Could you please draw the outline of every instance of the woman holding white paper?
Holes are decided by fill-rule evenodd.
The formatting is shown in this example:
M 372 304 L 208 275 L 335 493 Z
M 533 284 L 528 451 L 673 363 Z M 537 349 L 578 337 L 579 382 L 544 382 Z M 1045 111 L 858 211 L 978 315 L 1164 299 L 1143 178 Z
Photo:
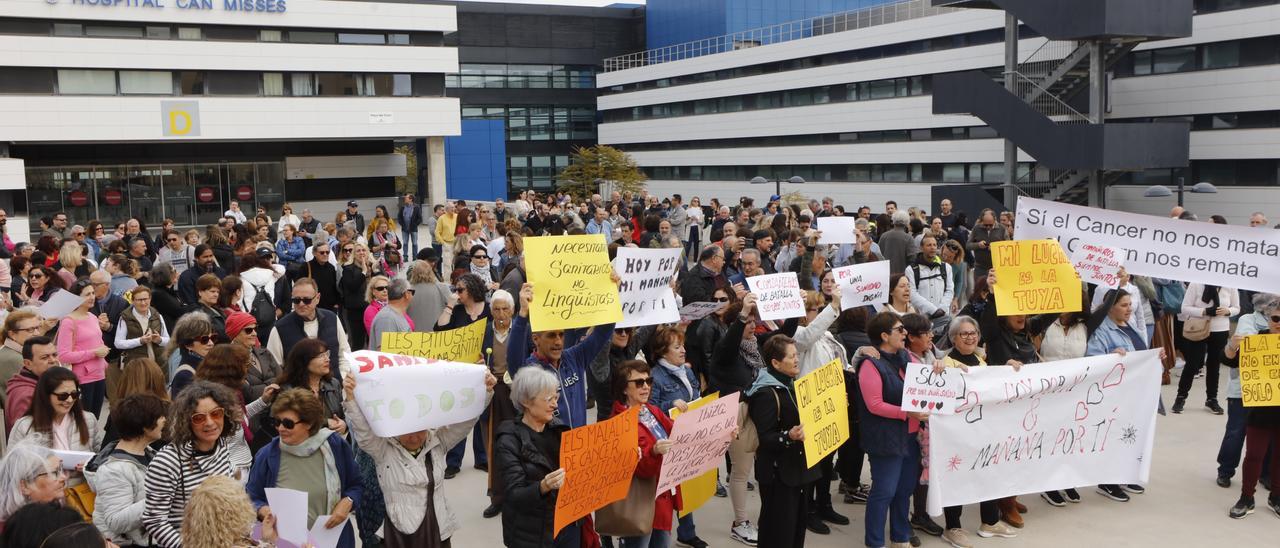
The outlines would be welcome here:
M 26 414 L 15 423 L 9 438 L 9 444 L 16 444 L 35 435 L 40 435 L 47 446 L 53 450 L 95 453 L 101 445 L 102 433 L 97 427 L 95 417 L 82 408 L 80 385 L 75 374 L 66 368 L 53 367 L 40 376 L 32 399 L 32 403 Z M 83 465 L 77 467 L 77 473 L 67 480 L 69 485 L 75 485 L 83 482 L 83 478 L 79 472 Z

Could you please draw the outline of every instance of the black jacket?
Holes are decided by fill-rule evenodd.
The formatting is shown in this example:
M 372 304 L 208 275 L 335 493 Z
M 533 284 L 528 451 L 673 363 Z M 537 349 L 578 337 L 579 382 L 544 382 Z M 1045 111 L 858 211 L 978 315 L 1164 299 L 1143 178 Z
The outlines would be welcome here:
M 745 390 L 751 386 L 755 379 L 757 370 L 742 358 L 740 346 L 747 324 L 736 319 L 728 326 L 724 335 L 719 341 L 713 352 L 711 362 L 706 372 L 711 391 L 717 390 L 724 394 Z M 764 334 L 757 334 L 756 339 L 757 344 L 762 346 L 765 340 L 774 334 L 794 335 L 798 327 L 798 318 L 793 318 L 786 321 L 780 330 Z M 755 327 L 753 322 L 751 328 Z
M 759 447 L 756 454 L 755 473 L 756 479 L 762 484 L 781 484 L 794 487 L 804 486 L 818 480 L 822 471 L 816 467 L 811 469 L 807 465 L 803 441 L 792 441 L 787 435 L 788 430 L 799 424 L 799 412 L 792 392 L 780 386 L 770 385 L 758 390 L 748 397 L 748 410 L 759 436 Z
M 979 319 L 979 325 L 986 347 L 986 360 L 988 364 L 997 365 L 1004 365 L 1011 359 L 1027 364 L 1039 362 L 1039 357 L 1033 342 L 1030 337 L 1032 318 L 1027 318 L 1027 328 L 1020 332 L 1014 332 L 1007 329 L 999 318 L 994 295 L 992 293 Z
M 154 288 L 152 296 L 152 306 L 164 319 L 165 323 L 171 335 L 178 319 L 184 312 L 184 307 L 177 293 L 174 289 L 167 287 Z
M 503 503 L 502 522 L 504 544 L 508 547 L 549 547 L 553 545 L 553 530 L 557 490 L 542 494 L 539 485 L 546 475 L 559 468 L 559 463 L 552 463 L 549 458 L 540 451 L 533 439 L 533 431 L 518 417 L 504 422 L 497 429 L 493 444 L 493 459 L 505 485 L 506 495 Z M 546 426 L 546 430 L 555 433 L 555 442 L 558 447 L 560 436 L 570 428 L 556 418 Z
M 683 299 L 684 304 L 713 301 L 715 290 L 729 287 L 728 281 L 724 273 L 714 273 L 700 264 L 688 271 L 679 281 L 679 292 Z
M 237 262 L 233 248 L 228 244 L 213 244 L 211 248 L 218 265 L 221 269 L 227 272 L 234 272 L 237 268 Z M 225 277 L 225 275 L 220 275 L 220 277 Z
M 687 359 L 696 373 L 709 379 L 708 371 L 717 343 L 724 338 L 728 330 L 728 326 L 721 321 L 717 315 L 713 314 L 695 322 L 691 333 L 686 340 Z
M 365 288 L 368 278 L 356 264 L 350 264 L 343 267 L 343 271 L 338 283 L 342 297 L 342 305 L 347 311 L 356 310 L 362 312 L 369 303 L 365 300 Z
M 402 228 L 411 229 L 415 229 L 422 224 L 422 212 L 423 206 L 418 204 L 414 204 L 414 210 L 409 223 L 405 226 L 403 219 L 404 204 L 402 203 L 396 215 L 396 221 L 402 225 Z

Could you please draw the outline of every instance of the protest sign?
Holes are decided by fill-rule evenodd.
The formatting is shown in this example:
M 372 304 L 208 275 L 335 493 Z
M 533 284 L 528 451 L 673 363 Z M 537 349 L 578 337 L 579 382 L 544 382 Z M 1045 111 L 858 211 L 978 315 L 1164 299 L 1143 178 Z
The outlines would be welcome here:
M 843 372 L 838 358 L 817 369 L 795 380 L 795 389 L 801 424 L 805 434 L 803 442 L 807 465 L 811 468 L 834 451 L 850 437 L 847 399 Z
M 481 319 L 463 327 L 445 331 L 425 332 L 390 332 L 382 334 L 381 350 L 387 353 L 467 363 L 477 363 L 483 356 L 482 348 L 488 319 Z
M 670 285 L 683 254 L 683 249 L 652 249 L 619 247 L 613 265 L 621 280 L 618 290 L 621 301 L 623 319 L 615 326 L 619 328 L 678 322 L 680 318 L 673 290 Z
M 38 315 L 47 319 L 60 319 L 65 317 L 84 303 L 84 298 L 63 289 L 54 289 L 54 292 L 48 300 L 42 304 L 37 310 Z
M 699 409 L 691 409 L 677 418 L 669 437 L 674 442 L 671 450 L 664 456 L 657 488 L 658 497 L 681 483 L 717 469 L 732 440 L 737 425 L 739 393 L 735 392 L 731 395 L 701 404 Z
M 505 237 L 501 237 L 491 240 L 487 245 L 487 252 L 492 261 L 498 259 L 501 252 L 505 250 Z
M 569 430 L 561 436 L 560 465 L 565 471 L 565 481 L 558 494 L 554 517 L 554 536 L 567 525 L 602 507 L 627 496 L 638 459 L 638 438 L 639 406 L 604 421 Z
M 308 541 L 308 529 L 306 524 L 308 500 L 308 494 L 302 491 L 280 488 L 265 488 L 265 494 L 270 508 L 277 521 L 276 527 L 279 538 L 292 542 L 295 546 L 300 546 Z
M 1084 282 L 1113 289 L 1119 287 L 1119 272 L 1123 266 L 1125 253 L 1122 249 L 1087 243 L 1083 243 L 1072 253 L 1071 264 Z
M 1023 197 L 1019 197 L 1016 222 L 1018 236 L 1022 238 L 1056 238 L 1069 254 L 1085 242 L 1125 249 L 1125 269 L 1131 274 L 1141 275 L 1272 293 L 1280 293 L 1280 276 L 1273 275 L 1280 270 L 1280 231 L 1267 228 L 1234 226 L 1203 222 L 1195 222 L 1086 207 Z
M 486 407 L 485 366 L 481 365 L 435 360 L 370 351 L 359 351 L 351 354 L 352 362 L 356 364 L 357 386 L 354 393 L 356 402 L 375 434 L 380 437 L 391 437 L 466 421 L 478 417 Z
M 1052 240 L 997 241 L 991 244 L 992 260 L 998 283 L 992 287 L 998 312 L 1002 316 L 1026 314 L 1073 312 L 1082 310 L 1082 294 L 1079 276 L 1072 267 L 1062 248 Z
M 930 416 L 929 481 L 928 505 L 930 515 L 940 515 L 943 507 L 963 505 L 1020 494 L 1100 484 L 1143 484 L 1148 483 L 1160 390 L 1161 363 L 1158 349 L 1118 355 L 1114 354 L 1028 365 L 1015 372 L 1012 367 L 974 367 L 966 375 L 966 393 L 957 399 L 957 414 L 937 413 Z
M 882 260 L 873 262 L 839 267 L 832 270 L 836 282 L 841 288 L 841 309 L 845 310 L 861 306 L 887 303 L 889 299 L 890 262 Z
M 718 311 L 728 303 L 724 303 L 711 301 L 704 301 L 690 303 L 686 305 L 679 310 L 680 321 L 693 321 L 701 319 Z
M 958 406 L 957 400 L 962 404 L 965 391 L 965 379 L 959 368 L 947 368 L 941 373 L 935 373 L 933 364 L 909 363 L 905 371 L 904 384 L 901 402 L 901 407 L 906 411 L 953 414 Z
M 682 507 L 678 513 L 679 517 L 683 517 L 691 513 L 699 508 L 713 497 L 718 483 L 718 468 L 710 470 L 703 474 L 688 480 L 680 484 L 681 491 Z M 689 410 L 695 410 L 719 399 L 719 392 L 714 392 L 687 404 Z M 668 413 L 674 420 L 683 413 L 677 408 L 672 408 Z
M 314 548 L 336 548 L 340 542 L 341 536 L 349 519 L 332 528 L 324 527 L 331 515 L 322 515 L 317 517 L 309 532 L 310 537 L 309 541 Z
M 786 272 L 745 278 L 751 292 L 755 293 L 757 297 L 756 307 L 762 320 L 776 320 L 802 316 L 805 314 L 803 298 L 803 292 L 799 289 L 798 279 L 795 272 Z
M 824 217 L 817 220 L 817 228 L 821 233 L 817 244 L 852 244 L 857 242 L 857 232 L 855 224 L 857 217 Z
M 1239 374 L 1242 396 L 1242 402 L 1245 407 L 1259 407 L 1280 405 L 1280 334 L 1246 336 L 1241 343 L 1239 365 Z
M 621 320 L 622 316 L 617 285 L 611 280 L 612 268 L 608 258 L 607 242 L 599 235 L 533 237 L 524 239 L 526 271 L 534 292 L 530 313 L 530 320 L 533 331 L 559 330 L 615 323 Z

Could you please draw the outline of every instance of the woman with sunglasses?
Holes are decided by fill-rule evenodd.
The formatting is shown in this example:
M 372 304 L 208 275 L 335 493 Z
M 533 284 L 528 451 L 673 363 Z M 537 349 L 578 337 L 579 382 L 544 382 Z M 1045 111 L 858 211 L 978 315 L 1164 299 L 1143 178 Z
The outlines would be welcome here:
M 841 312 L 841 288 L 832 282 L 829 296 L 819 291 L 806 291 L 804 302 L 807 314 L 799 319 L 800 327 L 795 331 L 794 339 L 799 352 L 800 375 L 805 375 L 833 361 L 839 361 L 841 370 L 850 362 L 842 344 L 830 330 Z M 830 484 L 835 480 L 834 453 L 821 461 L 817 467 L 821 474 L 812 491 L 809 503 L 809 514 L 806 519 L 806 528 L 818 534 L 830 534 L 830 529 L 825 522 L 848 526 L 849 518 L 835 511 L 830 493 Z M 831 271 L 827 270 L 824 277 L 830 278 Z
M 623 413 L 632 408 L 639 407 L 638 441 L 641 457 L 634 472 L 635 477 L 656 481 L 662 466 L 663 456 L 669 452 L 673 442 L 669 438 L 674 422 L 656 405 L 649 403 L 655 380 L 647 363 L 640 360 L 629 360 L 619 365 L 613 376 L 611 390 L 614 397 L 613 415 Z M 680 488 L 660 493 L 654 502 L 655 510 L 650 532 L 641 536 L 621 538 L 621 545 L 626 548 L 664 547 L 669 545 L 674 512 L 679 506 Z M 601 529 L 609 527 L 607 523 L 600 523 Z
M 236 477 L 244 472 L 233 467 L 229 448 L 231 438 L 240 434 L 242 419 L 238 398 L 229 388 L 209 382 L 197 380 L 193 382 L 174 399 L 167 418 L 167 425 L 171 434 L 171 442 L 155 455 L 147 469 L 145 479 L 146 495 L 142 517 L 143 526 L 154 546 L 165 548 L 182 548 L 181 529 L 185 507 L 192 502 L 192 493 L 207 479 L 213 476 Z
M 17 301 L 21 306 L 38 306 L 47 301 L 57 289 L 65 288 L 63 280 L 48 266 L 33 264 L 26 277 L 26 284 L 19 293 Z
M 463 327 L 481 319 L 487 319 L 491 317 L 489 305 L 486 300 L 488 292 L 485 286 L 479 277 L 473 274 L 464 274 L 458 277 L 453 287 L 454 292 L 448 303 L 437 319 L 435 331 L 441 331 Z
M 70 292 L 81 297 L 80 305 L 60 321 L 57 337 L 57 344 L 60 360 L 69 365 L 83 385 L 85 409 L 97 417 L 106 395 L 106 383 L 105 379 L 107 364 L 105 358 L 110 351 L 103 341 L 103 329 L 97 316 L 89 312 L 96 303 L 95 291 L 91 282 L 85 277 L 72 285 Z
M 161 440 L 165 429 L 168 401 L 149 394 L 137 393 L 115 402 L 110 418 L 120 434 L 120 440 L 104 443 L 102 450 L 85 467 L 86 480 L 96 495 L 93 513 L 93 522 L 111 541 L 127 546 L 145 546 L 149 542 L 142 526 L 141 511 L 145 501 L 145 476 L 147 467 L 157 451 L 151 445 Z
M 190 384 L 195 377 L 195 371 L 216 342 L 213 333 L 213 325 L 206 314 L 198 312 L 192 312 L 181 317 L 176 324 L 168 348 L 167 362 L 170 370 L 170 392 L 172 397 L 176 399 L 179 393 Z
M 326 427 L 325 410 L 316 395 L 305 388 L 292 388 L 282 392 L 271 406 L 272 423 L 278 435 L 256 454 L 246 487 L 260 521 L 273 514 L 264 491 L 269 488 L 288 488 L 307 493 L 307 524 L 314 523 L 319 516 L 329 516 L 324 527 L 330 529 L 341 526 L 342 530 L 337 546 L 343 548 L 355 548 L 354 526 L 347 519 L 359 504 L 363 491 L 360 474 L 351 447 L 340 434 Z
M 683 412 L 688 410 L 688 403 L 701 397 L 701 387 L 698 377 L 687 361 L 683 328 L 671 327 L 662 327 L 653 332 L 646 349 L 646 354 L 652 375 L 652 390 L 649 399 L 662 413 L 669 413 L 673 408 Z M 681 545 L 694 546 L 702 546 L 706 543 L 698 538 L 692 513 L 679 518 L 679 524 L 677 528 L 677 540 Z
M 81 386 L 75 373 L 68 369 L 54 366 L 40 375 L 30 407 L 22 418 L 18 419 L 9 435 L 9 443 L 17 444 L 38 434 L 40 440 L 53 450 L 96 453 L 101 445 L 102 433 L 97 427 L 96 417 L 84 410 L 81 399 Z M 83 467 L 77 467 L 76 474 L 67 482 L 72 486 L 84 481 L 80 473 Z
M 497 282 L 500 278 L 498 267 L 494 265 L 493 257 L 489 256 L 488 248 L 484 245 L 478 245 L 471 246 L 469 253 L 470 261 L 468 273 L 472 274 L 478 277 L 489 292 L 496 289 L 500 286 Z
M 331 375 L 329 350 L 320 339 L 308 338 L 295 345 L 287 354 L 281 374 L 276 381 L 282 391 L 292 388 L 308 388 L 321 402 L 324 413 L 326 427 L 345 436 L 347 432 L 345 413 L 342 407 L 342 387 L 339 381 Z
M 29 441 L 25 443 L 11 443 L 6 452 L 5 458 L 0 459 L 0 531 L 5 530 L 5 523 L 10 520 L 19 509 L 29 504 L 55 503 L 61 505 L 65 495 L 66 474 L 62 467 L 62 460 L 47 447 Z
M 356 242 L 347 242 L 344 247 L 353 249 L 343 264 L 338 286 L 343 296 L 343 306 L 346 313 L 347 327 L 350 331 L 349 336 L 350 348 L 366 349 L 367 328 L 364 320 L 366 310 L 371 303 L 369 296 L 370 279 L 375 275 L 375 269 L 367 247 L 363 244 Z M 369 324 L 373 318 L 371 314 Z
M 370 278 L 366 288 L 365 299 L 369 304 L 364 308 L 362 319 L 365 333 L 369 333 L 372 327 L 373 318 L 388 304 L 388 290 L 390 281 L 388 277 L 383 275 L 376 275 Z

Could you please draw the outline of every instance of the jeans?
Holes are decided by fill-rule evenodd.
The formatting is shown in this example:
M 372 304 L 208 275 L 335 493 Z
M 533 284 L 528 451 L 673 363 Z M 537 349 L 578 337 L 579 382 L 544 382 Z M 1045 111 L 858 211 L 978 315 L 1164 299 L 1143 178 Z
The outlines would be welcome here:
M 1228 478 L 1233 477 L 1240 462 L 1245 436 L 1245 425 L 1248 411 L 1243 407 L 1241 398 L 1227 398 L 1227 421 L 1217 460 L 1219 465 L 1217 476 Z
M 80 384 L 81 398 L 81 402 L 85 410 L 93 414 L 95 418 L 99 417 L 106 395 L 106 386 L 107 382 L 102 380 Z
M 442 265 L 444 264 L 442 259 L 443 255 L 443 246 L 437 243 L 433 243 L 432 246 L 436 253 L 436 257 L 440 260 L 437 263 L 436 272 L 438 276 L 442 276 Z M 442 281 L 445 278 L 441 277 Z
M 688 540 L 696 537 L 696 527 L 694 522 L 692 513 L 679 518 L 676 530 L 677 534 L 676 538 L 679 540 Z
M 866 546 L 878 547 L 886 545 L 884 535 L 886 516 L 889 522 L 891 542 L 907 543 L 912 535 L 909 517 L 911 496 L 920 478 L 920 447 L 914 435 L 908 441 L 908 454 L 904 456 L 869 455 L 872 477 L 872 487 L 866 507 L 864 542 Z
M 1178 384 L 1177 401 L 1185 401 L 1189 393 L 1195 376 L 1203 365 L 1206 373 L 1206 400 L 1216 400 L 1218 390 L 1220 367 L 1223 357 L 1223 351 L 1230 335 L 1227 331 L 1214 331 L 1203 341 L 1187 341 L 1183 350 L 1186 364 Z
M 411 261 L 417 254 L 419 248 L 418 241 L 418 230 L 415 228 L 411 230 L 407 228 L 402 228 L 402 244 L 408 244 L 412 247 L 402 249 L 403 252 L 409 252 L 408 256 L 404 257 L 406 263 Z
M 487 437 L 483 427 L 487 423 L 488 409 L 486 409 L 474 426 L 471 438 L 473 449 L 475 456 L 475 465 L 488 465 L 488 460 L 485 445 Z M 467 440 L 464 438 L 446 453 L 446 467 L 460 469 L 465 455 Z
M 622 548 L 667 548 L 670 544 L 670 531 L 655 530 L 646 535 L 637 537 L 624 537 L 620 539 Z

